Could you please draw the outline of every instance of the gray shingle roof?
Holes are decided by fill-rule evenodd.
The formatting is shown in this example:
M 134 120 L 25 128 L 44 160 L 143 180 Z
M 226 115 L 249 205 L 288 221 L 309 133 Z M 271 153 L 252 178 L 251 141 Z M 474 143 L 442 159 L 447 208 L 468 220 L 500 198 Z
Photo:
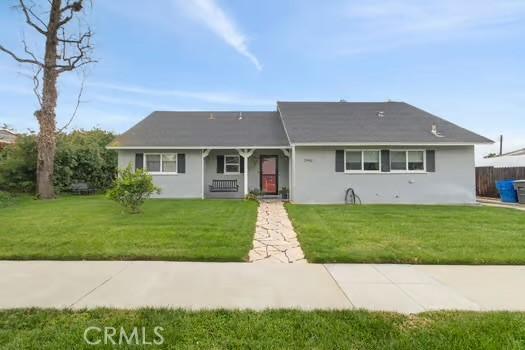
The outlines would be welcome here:
M 202 147 L 223 146 L 227 147 L 240 146 L 289 146 L 278 112 L 242 112 L 242 119 L 239 120 L 240 112 L 157 112 L 152 113 L 146 118 L 118 137 L 109 147 L 161 147 L 165 146 L 174 147 Z M 209 119 L 212 113 L 214 119 Z
M 289 147 L 289 141 L 294 144 L 309 143 L 430 143 L 434 144 L 447 143 L 492 143 L 488 139 L 408 104 L 400 102 L 278 102 L 278 112 L 153 112 L 146 118 L 118 137 L 108 146 L 113 147 L 226 147 L 224 148 L 261 146 L 268 147 Z M 436 125 L 441 138 L 432 133 L 432 125 Z M 241 113 L 242 119 L 238 120 Z M 383 116 L 379 117 L 381 111 Z
M 403 102 L 278 102 L 278 107 L 289 138 L 291 143 L 314 143 L 365 142 L 448 143 L 452 142 L 465 143 L 491 143 L 491 140 L 467 130 L 436 116 Z M 444 137 L 437 137 L 431 132 L 432 124 L 436 124 L 438 132 Z M 382 119 L 378 115 L 379 111 L 384 113 Z

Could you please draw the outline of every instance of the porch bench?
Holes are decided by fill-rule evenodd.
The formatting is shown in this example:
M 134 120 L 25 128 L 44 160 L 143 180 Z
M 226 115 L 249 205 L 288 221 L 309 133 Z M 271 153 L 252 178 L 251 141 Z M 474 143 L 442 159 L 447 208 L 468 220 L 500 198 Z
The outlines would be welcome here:
M 239 186 L 237 182 L 237 180 L 212 180 L 212 185 L 209 185 L 209 191 L 212 192 L 238 192 L 239 188 Z
M 89 185 L 88 183 L 81 182 L 79 183 L 75 183 L 71 184 L 70 189 L 70 190 L 72 194 L 81 195 L 86 195 L 95 194 L 96 190 Z

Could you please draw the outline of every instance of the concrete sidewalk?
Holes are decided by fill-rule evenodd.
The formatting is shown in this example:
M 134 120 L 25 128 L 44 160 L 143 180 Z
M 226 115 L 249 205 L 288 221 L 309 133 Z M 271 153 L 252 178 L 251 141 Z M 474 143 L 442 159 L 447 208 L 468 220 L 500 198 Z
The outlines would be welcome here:
M 133 308 L 150 306 L 194 309 L 213 308 L 240 309 L 295 308 L 307 310 L 316 309 L 346 309 L 359 308 L 410 313 L 441 309 L 482 310 L 525 310 L 525 300 L 522 296 L 525 289 L 525 266 L 442 266 L 408 265 L 344 264 L 260 264 L 236 263 L 144 262 L 107 261 L 103 262 L 0 261 L 0 308 L 39 307 L 68 308 L 85 308 L 104 307 Z

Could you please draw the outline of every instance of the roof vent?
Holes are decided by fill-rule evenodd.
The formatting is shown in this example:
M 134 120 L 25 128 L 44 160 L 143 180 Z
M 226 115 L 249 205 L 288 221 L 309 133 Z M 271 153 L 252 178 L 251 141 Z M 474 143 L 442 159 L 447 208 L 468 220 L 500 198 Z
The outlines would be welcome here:
M 243 119 L 242 112 L 239 112 L 238 120 L 242 120 Z
M 382 118 L 384 118 L 384 111 L 378 111 L 377 113 L 377 117 Z
M 213 113 L 210 113 L 208 120 L 209 119 L 210 120 L 214 120 L 215 118 Z
M 440 133 L 437 128 L 437 125 L 436 124 L 432 124 L 432 127 L 431 132 L 434 136 L 439 137 L 444 137 L 444 135 L 440 134 Z

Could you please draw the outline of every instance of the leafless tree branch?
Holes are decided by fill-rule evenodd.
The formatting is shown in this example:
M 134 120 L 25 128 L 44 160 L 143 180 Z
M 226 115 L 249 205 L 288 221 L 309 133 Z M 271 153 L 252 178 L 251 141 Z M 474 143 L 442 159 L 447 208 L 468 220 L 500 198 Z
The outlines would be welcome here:
M 33 12 L 31 7 L 27 6 L 27 4 L 23 1 L 25 0 L 19 0 L 20 6 L 21 9 L 24 14 L 26 19 L 26 23 L 28 24 L 41 34 L 45 36 L 47 35 L 47 27 L 43 21 Z M 45 30 L 38 26 L 32 19 L 31 15 L 44 26 Z
M 11 51 L 0 45 L 0 51 L 2 51 L 8 54 L 9 55 L 18 62 L 21 63 L 27 63 L 36 65 L 42 67 L 44 67 L 44 64 L 34 59 L 21 58 Z
M 22 40 L 23 46 L 24 44 L 24 49 L 25 53 L 32 57 L 33 60 L 39 62 L 39 61 L 33 52 L 29 49 L 25 40 Z
M 59 74 L 67 71 L 71 71 L 90 63 L 94 63 L 97 61 L 90 58 L 90 54 L 93 48 L 91 41 L 93 34 L 93 32 L 88 28 L 86 32 L 76 38 L 65 38 L 64 32 L 62 32 L 62 36 L 58 39 L 62 46 L 62 57 L 60 57 L 60 62 L 55 67 Z M 76 55 L 66 56 L 66 46 L 74 47 L 77 51 Z
M 68 128 L 76 116 L 80 105 L 82 101 L 81 100 L 82 95 L 84 90 L 85 82 L 85 74 L 83 74 L 83 75 L 78 95 L 77 96 L 76 104 L 72 114 L 70 118 L 66 124 L 57 131 L 57 133 L 61 133 L 64 130 Z
M 32 78 L 33 82 L 33 91 L 35 95 L 36 96 L 40 106 L 42 107 L 42 98 L 40 92 L 40 75 L 42 71 L 42 67 L 38 67 L 36 72 L 34 73 Z

